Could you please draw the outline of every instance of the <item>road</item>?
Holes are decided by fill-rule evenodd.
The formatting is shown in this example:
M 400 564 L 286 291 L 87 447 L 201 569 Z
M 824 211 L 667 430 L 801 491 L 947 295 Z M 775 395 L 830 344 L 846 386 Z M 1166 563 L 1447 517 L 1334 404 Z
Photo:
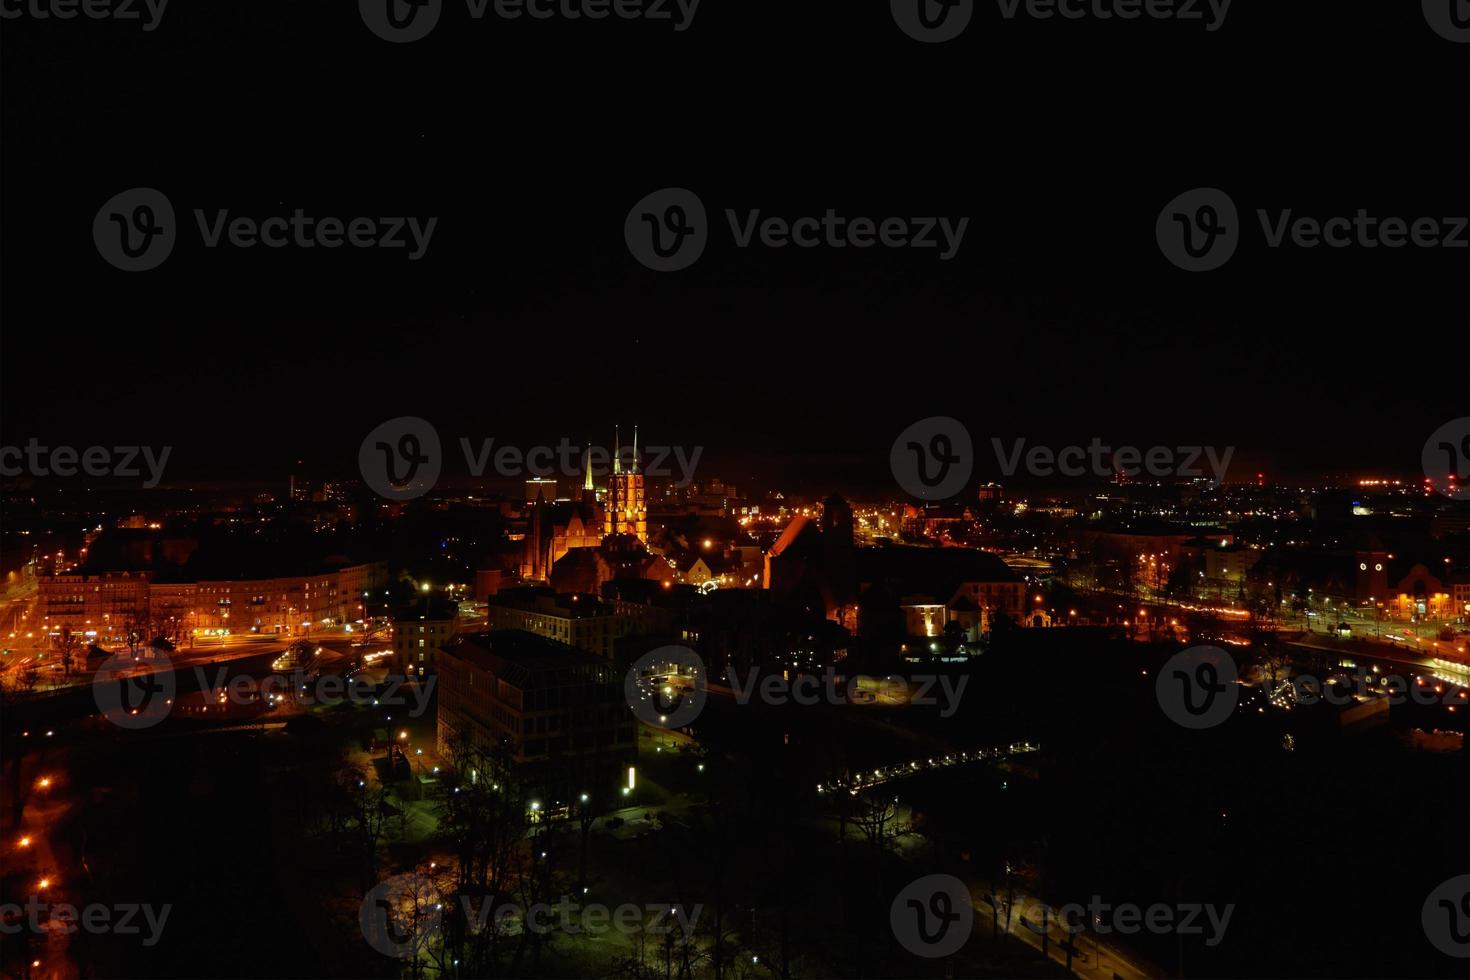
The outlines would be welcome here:
M 1305 634 L 1298 638 L 1286 641 L 1290 645 L 1331 654 L 1338 658 L 1350 658 L 1356 661 L 1379 661 L 1413 667 L 1431 672 L 1439 668 L 1432 662 L 1436 657 L 1455 662 L 1466 663 L 1466 657 L 1460 652 L 1424 645 L 1411 646 L 1406 644 L 1383 643 L 1360 638 L 1334 639 L 1329 635 Z M 1360 668 L 1367 665 L 1359 662 Z
M 1096 934 L 1090 932 L 1079 935 L 1071 966 L 1072 974 L 1085 980 L 1143 980 L 1164 976 L 1157 968 L 1145 968 L 1137 957 L 1122 953 L 1106 941 L 1100 942 Z M 1026 918 L 1039 928 L 1042 920 L 1042 904 L 1022 891 L 1012 889 L 1013 903 L 1007 923 L 1006 895 L 997 895 L 998 917 L 994 914 L 987 898 L 988 891 L 982 888 L 975 902 L 976 931 L 992 929 L 997 917 L 1002 931 L 1041 952 L 1042 936 L 1021 923 Z M 1047 957 L 1065 967 L 1067 958 L 1062 942 L 1068 937 L 1058 925 L 1054 910 L 1047 914 Z

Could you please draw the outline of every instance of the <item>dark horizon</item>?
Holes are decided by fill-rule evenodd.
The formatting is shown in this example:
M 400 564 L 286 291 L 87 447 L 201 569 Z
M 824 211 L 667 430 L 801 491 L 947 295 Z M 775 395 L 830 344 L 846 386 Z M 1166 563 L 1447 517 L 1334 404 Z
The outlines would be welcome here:
M 815 11 L 785 11 L 776 31 L 761 18 L 706 4 L 697 27 L 680 33 L 648 24 L 583 23 L 564 33 L 523 21 L 475 22 L 410 45 L 383 44 L 354 15 L 295 10 L 284 32 L 261 10 L 182 11 L 150 34 L 87 21 L 13 22 L 6 71 L 61 112 L 18 97 L 4 100 L 6 327 L 0 443 L 169 444 L 184 472 L 244 477 L 300 459 L 350 464 L 362 435 L 389 418 L 421 415 L 446 432 L 534 445 L 556 437 L 608 439 L 612 421 L 642 422 L 652 438 L 740 458 L 877 454 L 910 422 L 942 414 L 963 420 L 978 442 L 1023 436 L 1049 444 L 1232 445 L 1265 470 L 1412 469 L 1426 434 L 1470 408 L 1470 306 L 1463 249 L 1269 247 L 1265 227 L 1282 216 L 1442 217 L 1470 213 L 1466 129 L 1439 96 L 1463 88 L 1463 54 L 1430 31 L 1417 9 L 1374 21 L 1380 73 L 1335 79 L 1333 98 L 1314 94 L 1320 58 L 1355 45 L 1359 27 L 1322 4 L 1263 13 L 1238 8 L 1217 32 L 1182 23 L 1014 21 L 985 17 L 951 46 L 897 40 L 886 9 L 842 23 L 843 50 L 822 43 L 838 25 Z M 842 216 L 969 218 L 960 249 L 738 247 L 727 218 L 821 216 L 830 208 Z M 309 215 L 438 218 L 426 250 L 204 246 L 220 211 L 258 221 L 302 209 Z M 710 246 L 691 269 L 657 274 L 629 256 L 622 225 L 635 201 L 665 185 L 691 188 L 709 210 Z M 130 187 L 157 187 L 175 207 L 180 240 L 159 269 L 128 274 L 101 260 L 88 229 L 102 203 Z M 1192 187 L 1221 187 L 1237 205 L 1244 241 L 1223 269 L 1186 273 L 1160 255 L 1154 221 L 1171 198 Z M 800 55 L 814 45 L 830 54 L 871 46 L 889 70 L 827 73 Z M 234 71 L 228 53 L 274 51 L 297 72 Z M 705 65 L 706 84 L 672 84 L 671 66 Z M 1264 89 L 1247 97 L 1237 66 L 1247 63 Z M 612 70 L 622 83 L 601 93 L 584 82 Z M 1148 57 L 1122 57 L 1124 37 Z

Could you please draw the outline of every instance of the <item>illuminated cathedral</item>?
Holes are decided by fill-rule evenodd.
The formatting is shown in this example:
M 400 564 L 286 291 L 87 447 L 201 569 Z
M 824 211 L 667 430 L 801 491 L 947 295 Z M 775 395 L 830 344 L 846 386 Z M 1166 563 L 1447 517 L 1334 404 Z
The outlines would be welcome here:
M 645 478 L 639 467 L 636 426 L 630 458 L 625 462 L 621 449 L 619 430 L 615 427 L 615 445 L 608 485 L 600 494 L 594 483 L 590 448 L 584 457 L 584 478 L 580 500 L 547 500 L 539 495 L 530 505 L 520 566 L 522 578 L 538 581 L 549 581 L 554 565 L 579 549 L 613 548 L 620 552 L 642 550 L 648 541 Z
M 647 544 L 647 516 L 644 475 L 639 470 L 637 442 L 637 429 L 635 425 L 631 459 L 628 469 L 623 468 L 618 430 L 615 426 L 615 445 L 606 512 L 605 529 L 607 535 L 626 534 L 634 536 L 643 544 Z

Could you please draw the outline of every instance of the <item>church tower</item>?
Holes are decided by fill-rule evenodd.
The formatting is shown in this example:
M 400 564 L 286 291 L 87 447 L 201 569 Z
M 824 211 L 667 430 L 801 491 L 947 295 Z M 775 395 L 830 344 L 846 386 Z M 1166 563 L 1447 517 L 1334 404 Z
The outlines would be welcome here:
M 643 543 L 647 544 L 647 517 L 644 476 L 639 470 L 637 442 L 637 429 L 635 425 L 631 462 L 626 470 L 622 463 L 619 431 L 615 426 L 615 447 L 613 457 L 613 469 L 609 491 L 606 528 L 608 534 L 629 534 L 635 536 Z

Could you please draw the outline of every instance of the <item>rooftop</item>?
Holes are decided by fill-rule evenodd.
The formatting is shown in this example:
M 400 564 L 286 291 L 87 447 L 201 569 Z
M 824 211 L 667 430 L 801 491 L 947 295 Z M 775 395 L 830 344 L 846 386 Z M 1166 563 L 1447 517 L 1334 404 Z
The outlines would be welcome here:
M 523 689 L 535 684 L 538 677 L 579 668 L 594 668 L 612 677 L 611 669 L 605 660 L 561 642 L 520 630 L 498 630 L 459 634 L 444 649 L 444 654 L 491 673 L 501 680 Z M 546 676 L 541 683 L 551 680 Z
M 613 615 L 614 608 L 594 595 L 583 593 L 558 593 L 547 587 L 526 587 L 501 591 L 488 597 L 488 605 L 574 619 Z
M 949 596 L 964 582 L 1017 582 L 1021 579 L 997 555 L 969 548 L 929 548 L 888 546 L 859 549 L 856 553 L 859 580 L 866 583 L 885 582 L 898 594 Z
M 423 595 L 411 602 L 393 608 L 393 619 L 401 621 L 414 620 L 447 621 L 455 619 L 459 613 L 459 607 L 457 602 L 442 596 Z

